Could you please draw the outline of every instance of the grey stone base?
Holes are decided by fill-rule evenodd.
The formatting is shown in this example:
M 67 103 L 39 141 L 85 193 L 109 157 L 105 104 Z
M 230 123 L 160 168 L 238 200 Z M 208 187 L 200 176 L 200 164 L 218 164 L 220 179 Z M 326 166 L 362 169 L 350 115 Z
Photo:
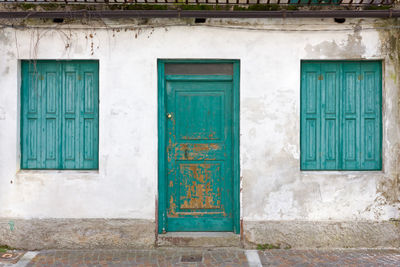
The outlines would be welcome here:
M 396 221 L 386 221 L 382 222 L 368 221 L 353 221 L 337 222 L 315 221 L 244 221 L 243 226 L 244 242 L 247 247 L 254 247 L 258 244 L 265 244 L 280 245 L 281 248 L 377 248 L 381 247 L 396 248 L 400 248 L 400 222 Z
M 32 250 L 66 248 L 97 248 L 108 249 L 123 248 L 127 249 L 132 248 L 142 248 L 153 247 L 155 243 L 155 222 L 150 220 L 122 219 L 33 219 L 29 220 L 17 219 L 6 219 L 2 218 L 0 221 L 0 245 L 7 245 L 14 248 Z
M 123 219 L 10 219 L 1 218 L 0 223 L 0 245 L 6 245 L 16 248 L 30 250 L 53 249 L 76 249 L 83 248 L 90 249 L 147 248 L 155 246 L 155 222 L 151 220 Z M 246 247 L 254 247 L 258 244 L 280 245 L 281 248 L 377 248 L 381 247 L 394 248 L 400 248 L 400 222 L 394 221 L 377 222 L 373 221 L 354 221 L 338 222 L 316 221 L 243 221 L 243 242 Z M 195 246 L 199 247 L 214 246 L 240 246 L 239 236 L 231 233 L 170 233 L 158 236 L 158 246 Z
M 241 236 L 230 232 L 172 232 L 170 233 L 162 234 L 158 235 L 158 240 L 157 245 L 161 247 L 223 247 L 241 247 L 240 237 Z

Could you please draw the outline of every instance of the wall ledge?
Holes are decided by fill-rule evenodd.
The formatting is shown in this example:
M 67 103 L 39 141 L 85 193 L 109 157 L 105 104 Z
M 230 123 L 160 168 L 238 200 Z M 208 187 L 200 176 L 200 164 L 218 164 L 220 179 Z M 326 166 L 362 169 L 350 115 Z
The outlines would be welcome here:
M 132 219 L 22 219 L 0 218 L 0 244 L 19 249 L 31 250 L 54 249 L 121 249 L 146 248 L 153 247 L 155 243 L 155 230 L 156 228 L 154 220 Z
M 243 228 L 244 242 L 246 247 L 253 248 L 258 244 L 269 244 L 278 245 L 282 248 L 400 248 L 400 222 L 396 220 L 392 221 L 243 221 Z

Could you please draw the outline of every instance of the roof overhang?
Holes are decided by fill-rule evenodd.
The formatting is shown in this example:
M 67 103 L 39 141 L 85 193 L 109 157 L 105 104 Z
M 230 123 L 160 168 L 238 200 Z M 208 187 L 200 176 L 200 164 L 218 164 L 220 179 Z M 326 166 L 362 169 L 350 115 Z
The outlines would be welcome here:
M 96 10 L 66 11 L 0 11 L 0 18 L 200 18 L 286 18 L 368 18 L 393 18 L 400 17 L 400 10 L 395 10 L 390 9 L 386 10 L 305 10 L 291 11 L 287 10 L 267 11 L 230 11 L 210 10 L 204 11 L 182 10 Z
M 0 18 L 121 18 L 391 18 L 400 17 L 400 9 L 396 8 L 395 0 L 62 0 L 0 0 Z

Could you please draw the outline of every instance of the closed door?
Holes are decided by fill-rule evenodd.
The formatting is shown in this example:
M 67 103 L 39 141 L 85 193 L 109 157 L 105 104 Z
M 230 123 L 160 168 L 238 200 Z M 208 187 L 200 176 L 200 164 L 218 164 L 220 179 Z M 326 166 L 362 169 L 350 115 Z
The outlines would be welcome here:
M 165 98 L 165 153 L 166 159 L 165 170 L 165 208 L 164 231 L 234 231 L 234 150 L 234 106 L 233 96 L 234 92 L 233 63 L 228 64 L 174 64 L 165 66 L 164 86 Z

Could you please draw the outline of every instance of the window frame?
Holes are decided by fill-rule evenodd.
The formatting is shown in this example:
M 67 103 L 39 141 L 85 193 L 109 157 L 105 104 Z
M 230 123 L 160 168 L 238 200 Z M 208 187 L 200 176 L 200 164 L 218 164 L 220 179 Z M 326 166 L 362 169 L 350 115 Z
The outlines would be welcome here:
M 19 98 L 20 102 L 20 169 L 24 171 L 34 170 L 35 171 L 99 171 L 99 110 L 100 112 L 99 64 L 99 60 L 20 60 L 20 66 L 21 74 L 20 94 Z M 24 153 L 28 153 L 26 137 L 28 134 L 25 122 L 30 117 L 25 117 L 29 112 L 25 110 L 29 100 L 25 99 L 29 92 L 30 66 L 38 67 L 36 64 L 43 64 L 41 68 L 47 64 L 51 63 L 56 65 L 54 72 L 58 72 L 56 80 L 59 90 L 56 102 L 56 119 L 60 120 L 56 124 L 56 131 L 58 134 L 55 139 L 58 148 L 57 167 L 46 167 L 45 159 L 40 157 L 39 166 L 35 167 L 29 166 Z M 85 159 L 80 155 L 85 153 L 85 147 L 80 147 L 85 145 L 85 134 L 77 136 L 79 144 L 74 143 L 74 148 L 78 147 L 80 151 L 76 151 L 80 156 L 75 160 L 75 164 L 80 166 L 68 167 L 65 161 L 65 140 L 64 120 L 66 120 L 66 113 L 63 109 L 66 104 L 63 89 L 65 89 L 65 75 L 71 66 L 77 66 L 76 76 L 79 81 L 82 79 L 81 86 L 78 90 L 81 97 L 86 97 L 86 90 L 85 78 L 81 78 L 88 73 L 86 67 L 93 70 L 93 105 L 93 118 L 86 118 L 87 112 L 81 110 L 86 108 L 85 104 L 78 101 L 85 101 L 74 95 L 74 101 L 78 103 L 77 107 L 74 107 L 75 120 L 83 120 L 84 124 L 79 126 L 76 131 L 85 131 L 85 119 L 93 119 L 92 139 L 93 144 L 91 148 L 93 153 L 90 164 L 85 164 Z M 45 100 L 38 100 L 37 104 L 41 106 L 48 105 L 46 98 Z M 43 99 L 47 97 L 45 89 L 41 88 L 41 95 L 38 96 Z M 38 114 L 42 111 L 37 111 L 39 120 L 45 120 L 44 113 Z M 38 148 L 37 154 L 44 154 L 43 150 L 45 147 Z M 37 132 L 38 138 L 44 138 L 45 131 L 41 135 Z M 43 122 L 38 126 L 43 128 Z M 33 75 L 42 75 L 37 73 Z M 74 89 L 78 87 L 74 85 Z
M 349 171 L 381 171 L 383 168 L 383 103 L 383 60 L 301 60 L 300 65 L 300 171 Z M 363 149 L 360 144 L 357 148 L 358 157 L 356 156 L 357 167 L 351 168 L 346 168 L 345 165 L 343 146 L 344 140 L 343 127 L 344 115 L 344 110 L 343 106 L 344 100 L 343 96 L 344 92 L 344 67 L 347 64 L 359 64 L 359 68 L 353 72 L 359 72 L 362 78 L 365 73 L 362 73 L 363 67 L 375 64 L 376 67 L 374 75 L 378 78 L 376 92 L 378 105 L 375 109 L 378 128 L 376 134 L 380 139 L 373 143 L 377 145 L 377 150 L 376 167 L 362 166 L 363 162 L 362 157 L 365 155 L 360 151 Z M 331 63 L 340 65 L 338 78 L 339 82 L 337 91 L 338 95 L 338 109 L 336 118 L 339 122 L 338 136 L 337 140 L 338 152 L 337 157 L 338 162 L 335 168 L 327 168 L 322 156 L 323 151 L 322 147 L 323 145 L 321 140 L 323 135 L 322 128 L 324 114 L 320 111 L 318 111 L 317 119 L 319 119 L 319 133 L 316 129 L 316 155 L 320 157 L 317 167 L 311 167 L 305 166 L 305 139 L 303 138 L 306 127 L 303 122 L 306 118 L 304 111 L 304 94 L 303 90 L 304 84 L 304 68 L 309 63 L 320 64 L 319 73 L 322 74 L 323 64 Z M 361 133 L 363 127 L 362 120 L 367 118 L 361 116 L 363 112 L 362 108 L 365 104 L 365 98 L 363 101 L 359 92 L 360 95 L 358 104 L 359 122 L 356 131 Z M 320 97 L 315 101 L 320 110 L 323 102 L 321 93 L 316 93 Z M 363 90 L 361 82 L 359 90 Z M 363 136 L 359 133 L 360 141 Z M 323 87 L 320 84 L 317 88 Z

